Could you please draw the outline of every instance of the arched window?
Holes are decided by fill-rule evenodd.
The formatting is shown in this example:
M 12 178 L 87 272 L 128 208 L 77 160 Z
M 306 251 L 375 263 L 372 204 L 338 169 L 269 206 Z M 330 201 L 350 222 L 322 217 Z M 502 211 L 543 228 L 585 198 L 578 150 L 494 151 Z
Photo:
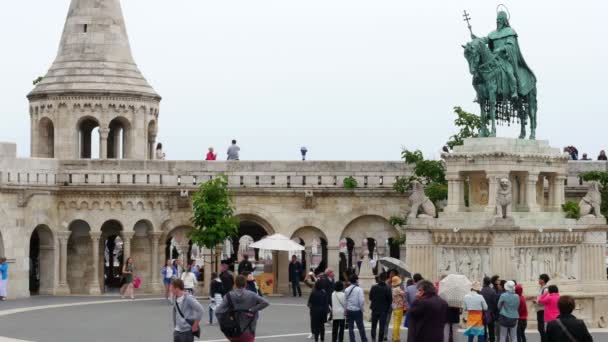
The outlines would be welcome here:
M 116 118 L 110 122 L 107 144 L 108 159 L 124 159 L 130 157 L 130 124 L 125 118 L 119 117 L 121 118 Z
M 80 158 L 87 159 L 99 159 L 99 123 L 96 119 L 89 117 L 80 120 L 78 127 L 79 151 L 78 149 Z

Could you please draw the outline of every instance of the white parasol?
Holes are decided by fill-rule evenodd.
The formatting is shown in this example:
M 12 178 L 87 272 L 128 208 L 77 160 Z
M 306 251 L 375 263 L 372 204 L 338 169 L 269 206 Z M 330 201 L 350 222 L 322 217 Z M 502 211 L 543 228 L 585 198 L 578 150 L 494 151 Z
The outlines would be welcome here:
M 451 274 L 439 282 L 439 296 L 448 302 L 449 307 L 456 307 L 461 308 L 463 305 L 464 296 L 470 293 L 471 289 L 472 283 L 466 276 L 458 274 Z
M 291 240 L 285 236 L 280 234 L 274 234 L 266 237 L 261 240 L 254 243 L 249 246 L 251 248 L 256 248 L 265 250 L 282 251 L 301 251 L 305 249 L 304 247 L 297 243 Z

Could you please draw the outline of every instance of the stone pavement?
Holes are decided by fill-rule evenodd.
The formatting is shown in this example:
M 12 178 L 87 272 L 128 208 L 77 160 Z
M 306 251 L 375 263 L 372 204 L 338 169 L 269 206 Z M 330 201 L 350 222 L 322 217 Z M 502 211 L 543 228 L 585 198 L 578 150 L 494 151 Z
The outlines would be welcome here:
M 123 341 L 150 342 L 164 342 L 171 341 L 171 308 L 165 300 L 157 297 L 142 297 L 135 300 L 122 300 L 118 297 L 108 296 L 104 297 L 37 297 L 0 303 L 0 337 L 0 342 L 9 341 L 63 342 L 82 341 L 92 342 Z M 308 310 L 304 299 L 282 298 L 271 298 L 271 307 L 261 313 L 261 321 L 258 326 L 258 336 L 256 340 L 306 342 L 309 328 Z M 211 326 L 205 321 L 202 327 L 202 342 L 226 341 L 216 325 Z M 598 332 L 594 333 L 596 341 L 608 340 L 608 330 L 600 336 Z M 531 331 L 528 341 L 537 342 L 539 336 Z M 331 341 L 329 328 L 326 340 Z M 406 341 L 404 329 L 402 341 Z M 203 300 L 203 305 L 207 308 L 207 302 Z

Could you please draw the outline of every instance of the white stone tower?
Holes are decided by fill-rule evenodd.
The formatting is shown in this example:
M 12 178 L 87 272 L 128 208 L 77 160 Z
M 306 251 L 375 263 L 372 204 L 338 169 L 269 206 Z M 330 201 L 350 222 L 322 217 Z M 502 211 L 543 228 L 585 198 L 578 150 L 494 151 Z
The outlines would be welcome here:
M 153 159 L 155 141 L 157 132 L 160 97 L 143 77 L 133 59 L 119 0 L 72 0 L 67 17 L 57 56 L 48 72 L 29 95 L 31 124 L 31 157 L 73 159 L 85 158 L 136 159 Z M 99 139 L 99 151 L 93 151 L 93 139 Z

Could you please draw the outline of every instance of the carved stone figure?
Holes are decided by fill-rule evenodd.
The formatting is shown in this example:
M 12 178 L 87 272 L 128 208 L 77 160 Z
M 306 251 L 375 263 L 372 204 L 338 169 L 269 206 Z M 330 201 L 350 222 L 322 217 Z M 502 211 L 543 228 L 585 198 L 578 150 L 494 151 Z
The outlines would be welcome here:
M 502 178 L 499 183 L 496 201 L 496 214 L 503 218 L 507 218 L 508 213 L 510 212 L 510 208 L 512 203 L 512 197 L 511 184 L 509 180 L 505 178 Z
M 436 217 L 436 209 L 433 203 L 424 192 L 424 186 L 418 181 L 413 181 L 412 188 L 412 192 L 409 198 L 411 208 L 408 216 L 411 218 L 421 217 L 432 218 Z
M 602 186 L 596 181 L 589 182 L 589 188 L 587 193 L 579 203 L 581 217 L 603 217 L 600 210 L 601 202 L 601 195 L 600 191 Z

